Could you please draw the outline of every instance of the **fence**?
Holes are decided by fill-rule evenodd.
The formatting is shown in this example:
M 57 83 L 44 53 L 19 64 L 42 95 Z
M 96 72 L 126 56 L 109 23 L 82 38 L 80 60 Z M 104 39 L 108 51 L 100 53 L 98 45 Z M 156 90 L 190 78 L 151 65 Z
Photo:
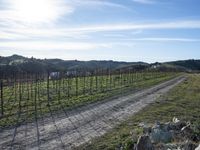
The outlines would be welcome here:
M 62 72 L 56 73 L 56 76 L 51 76 L 51 73 L 41 74 L 18 74 L 14 76 L 6 78 L 7 77 L 2 78 L 0 82 L 0 97 L 1 105 L 0 126 L 14 125 L 22 123 L 25 121 L 40 117 L 52 111 L 63 109 L 72 108 L 83 104 L 100 100 L 105 99 L 112 96 L 126 92 L 130 90 L 137 90 L 144 87 L 142 86 L 147 82 L 155 82 L 170 76 L 174 76 L 174 73 L 162 72 L 136 72 L 132 71 L 124 72 L 120 71 L 116 72 L 112 72 L 108 70 L 106 71 L 98 71 L 92 73 L 88 72 L 77 72 L 74 74 L 67 74 Z

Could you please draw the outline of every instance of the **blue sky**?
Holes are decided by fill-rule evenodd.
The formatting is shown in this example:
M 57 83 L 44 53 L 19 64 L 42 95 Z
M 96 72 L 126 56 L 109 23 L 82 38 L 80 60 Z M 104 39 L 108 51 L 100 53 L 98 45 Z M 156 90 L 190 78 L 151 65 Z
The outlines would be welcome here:
M 200 8 L 200 0 L 0 0 L 0 55 L 6 56 L 14 54 L 18 54 L 29 57 L 44 58 L 59 58 L 67 60 L 77 59 L 80 60 L 107 60 L 130 61 L 143 61 L 150 62 L 161 61 L 159 62 L 186 59 L 200 59 Z

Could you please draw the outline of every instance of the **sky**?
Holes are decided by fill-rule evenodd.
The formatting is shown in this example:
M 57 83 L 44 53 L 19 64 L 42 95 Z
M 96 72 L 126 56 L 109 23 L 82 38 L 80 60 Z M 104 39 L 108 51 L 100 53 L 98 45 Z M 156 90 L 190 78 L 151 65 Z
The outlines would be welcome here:
M 198 0 L 0 0 L 0 56 L 7 56 L 17 54 L 28 57 L 43 58 L 60 58 L 66 60 L 106 60 L 127 61 L 132 62 L 136 61 L 155 62 L 161 62 L 188 59 L 200 59 L 200 1 Z

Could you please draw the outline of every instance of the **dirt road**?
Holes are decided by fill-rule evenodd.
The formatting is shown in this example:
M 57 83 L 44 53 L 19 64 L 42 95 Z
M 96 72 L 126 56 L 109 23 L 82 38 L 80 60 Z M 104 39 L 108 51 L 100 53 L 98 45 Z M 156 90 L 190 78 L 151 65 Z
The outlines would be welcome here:
M 28 123 L 9 129 L 5 129 L 0 132 L 0 149 L 20 149 L 20 150 L 24 149 L 31 150 L 29 149 L 54 150 L 65 149 L 67 150 L 89 141 L 93 138 L 102 135 L 112 128 L 117 125 L 128 117 L 139 111 L 150 103 L 154 102 L 159 96 L 167 92 L 175 86 L 185 80 L 185 77 L 179 77 L 147 89 L 125 96 L 121 97 L 108 101 L 98 102 L 72 110 L 57 114 L 52 113 L 45 117 L 38 120 L 37 119 L 33 122 Z

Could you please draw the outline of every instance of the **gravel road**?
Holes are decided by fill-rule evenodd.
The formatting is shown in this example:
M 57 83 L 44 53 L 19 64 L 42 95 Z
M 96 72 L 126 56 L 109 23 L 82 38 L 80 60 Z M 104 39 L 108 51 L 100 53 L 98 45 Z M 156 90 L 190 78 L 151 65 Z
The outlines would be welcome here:
M 29 150 L 33 149 L 48 150 L 73 149 L 73 148 L 91 140 L 92 138 L 100 136 L 104 134 L 114 127 L 119 124 L 125 120 L 130 116 L 139 111 L 149 104 L 153 102 L 160 96 L 164 94 L 178 84 L 185 80 L 185 77 L 181 76 L 171 80 L 152 87 L 148 89 L 146 89 L 124 96 L 107 101 L 98 102 L 77 108 L 72 110 L 64 111 L 64 109 L 62 113 L 52 113 L 45 117 L 19 126 L 8 129 L 4 129 L 0 131 L 0 149 L 12 149 L 16 150 L 18 149 L 22 150 L 24 149 Z

